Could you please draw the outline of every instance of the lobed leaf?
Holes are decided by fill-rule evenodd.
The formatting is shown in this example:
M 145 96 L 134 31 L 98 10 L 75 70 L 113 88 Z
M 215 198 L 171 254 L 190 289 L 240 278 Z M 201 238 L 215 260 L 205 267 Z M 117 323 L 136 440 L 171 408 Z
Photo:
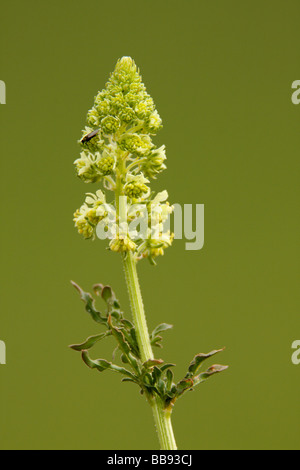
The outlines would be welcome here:
M 189 390 L 193 390 L 194 387 L 204 382 L 213 375 L 224 371 L 228 369 L 228 366 L 218 365 L 212 365 L 206 372 L 202 373 L 195 377 L 186 377 L 182 380 L 176 385 L 176 397 L 179 397 L 184 393 Z
M 101 324 L 107 325 L 107 321 L 105 317 L 102 316 L 101 312 L 97 311 L 95 307 L 95 301 L 93 297 L 88 293 L 83 291 L 80 286 L 75 283 L 75 282 L 71 281 L 71 283 L 79 293 L 80 295 L 81 301 L 82 299 L 86 306 L 86 311 L 90 314 L 94 321 Z
M 172 388 L 174 375 L 172 370 L 171 369 L 167 369 L 166 374 L 166 387 L 167 391 L 171 391 Z
M 214 350 L 206 354 L 201 353 L 195 356 L 192 362 L 190 363 L 187 375 L 186 377 L 190 377 L 196 375 L 196 374 L 198 370 L 201 366 L 204 361 L 213 356 L 223 351 L 224 349 L 225 348 L 218 350 Z
M 89 337 L 86 341 L 80 344 L 78 344 L 70 345 L 69 347 L 74 350 L 79 351 L 91 349 L 96 343 L 105 337 L 111 334 L 110 332 L 106 332 L 101 334 Z
M 114 326 L 112 323 L 111 315 L 109 315 L 108 320 L 108 325 L 112 333 L 112 334 L 116 339 L 119 344 L 119 347 L 123 354 L 127 357 L 128 361 L 137 372 L 139 368 L 137 361 L 135 357 L 135 351 L 130 345 L 126 339 L 125 336 L 124 332 L 120 329 Z M 124 359 L 123 357 L 123 361 L 124 363 Z
M 122 352 L 126 355 L 128 355 L 130 352 L 131 351 L 130 346 L 126 340 L 124 335 L 122 331 L 113 325 L 112 322 L 111 315 L 109 315 L 108 319 L 108 323 L 109 327 L 111 330 L 112 334 L 116 339 Z
M 162 344 L 161 346 L 160 341 L 162 341 L 163 338 L 160 336 L 158 336 L 152 339 L 151 340 L 151 345 L 154 346 L 161 348 L 162 348 Z
M 107 304 L 110 310 L 114 308 L 118 310 L 119 308 L 120 310 L 120 305 L 118 300 L 111 286 L 99 284 L 95 284 L 93 287 L 94 292 L 99 296 L 100 295 Z
M 103 370 L 109 369 L 115 372 L 118 372 L 126 376 L 135 381 L 137 380 L 137 377 L 129 371 L 128 370 L 124 368 L 111 363 L 106 360 L 102 359 L 92 360 L 89 356 L 88 351 L 84 350 L 82 352 L 82 358 L 85 363 L 88 367 L 92 369 L 96 369 L 100 372 L 105 371 Z
M 194 381 L 195 380 L 186 378 L 177 383 L 176 388 L 176 393 L 177 397 L 178 397 L 188 390 L 192 388 L 194 384 Z
M 202 373 L 195 377 L 194 381 L 194 385 L 196 385 L 200 384 L 204 382 L 209 378 L 214 375 L 222 372 L 228 369 L 228 366 L 225 366 L 217 364 L 212 366 L 206 371 L 207 372 Z
M 150 359 L 143 363 L 144 368 L 146 369 L 150 369 L 155 366 L 163 364 L 164 361 L 161 359 Z
M 171 367 L 175 367 L 175 364 L 169 363 L 167 363 L 163 365 L 162 366 L 160 369 L 162 372 Z
M 151 339 L 153 339 L 162 332 L 173 328 L 173 325 L 168 324 L 164 323 L 163 323 L 159 325 L 153 330 L 153 331 L 151 335 Z

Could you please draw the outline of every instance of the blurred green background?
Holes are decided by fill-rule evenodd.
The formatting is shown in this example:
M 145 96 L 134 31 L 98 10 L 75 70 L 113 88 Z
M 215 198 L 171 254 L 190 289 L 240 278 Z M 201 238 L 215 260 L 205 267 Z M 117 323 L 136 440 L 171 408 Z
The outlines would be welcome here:
M 0 367 L 0 449 L 156 449 L 158 445 L 150 409 L 133 385 L 120 383 L 119 376 L 108 372 L 101 375 L 85 367 L 78 354 L 66 347 L 98 332 L 97 325 L 90 320 L 68 280 L 73 279 L 88 290 L 96 281 L 113 285 L 127 313 L 129 305 L 119 256 L 105 250 L 106 243 L 84 241 L 73 228 L 72 213 L 82 204 L 84 193 L 98 189 L 77 179 L 72 164 L 79 154 L 78 140 L 94 95 L 103 87 L 119 56 L 131 55 L 139 66 L 149 93 L 153 96 L 165 126 L 155 141 L 167 146 L 168 168 L 153 185 L 157 190 L 168 188 L 172 203 L 205 203 L 205 248 L 200 251 L 185 251 L 184 241 L 177 241 L 153 269 L 147 261 L 140 264 L 139 271 L 150 329 L 162 321 L 174 324 L 174 330 L 165 334 L 164 347 L 156 355 L 177 364 L 176 378 L 180 379 L 193 355 L 226 345 L 227 349 L 217 360 L 230 365 L 230 369 L 179 401 L 172 420 L 180 449 L 299 449 L 300 407 L 300 367 L 291 364 L 291 343 L 300 337 L 299 296 L 299 183 L 300 107 L 291 103 L 291 83 L 299 78 L 299 1 L 170 1 L 59 1 L 45 2 L 12 0 L 1 4 L 1 78 L 7 84 L 7 104 L 0 106 L 1 164 L 1 293 L 0 339 L 7 343 L 7 365 Z M 108 340 L 96 349 L 100 357 L 109 357 L 114 344 Z

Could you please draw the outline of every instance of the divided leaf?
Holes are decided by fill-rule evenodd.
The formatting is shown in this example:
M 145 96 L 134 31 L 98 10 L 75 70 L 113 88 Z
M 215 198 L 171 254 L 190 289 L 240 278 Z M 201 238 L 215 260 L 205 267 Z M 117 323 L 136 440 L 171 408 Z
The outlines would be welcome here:
M 194 383 L 193 379 L 182 379 L 176 386 L 176 393 L 177 397 L 181 396 L 184 392 L 192 388 L 194 384 Z
M 196 386 L 204 382 L 213 375 L 224 371 L 228 369 L 228 366 L 218 365 L 218 364 L 210 367 L 207 371 L 202 373 L 195 377 L 186 377 L 182 380 L 176 385 L 176 395 L 175 393 L 176 398 L 180 397 L 182 394 L 189 390 L 193 390 L 195 386 Z
M 171 387 L 171 392 L 169 395 L 171 401 L 177 399 L 187 391 L 195 389 L 194 387 L 204 382 L 213 375 L 225 371 L 229 366 L 218 365 L 214 365 L 209 368 L 204 372 L 197 375 L 196 374 L 203 362 L 209 358 L 214 356 L 224 350 L 224 349 L 214 350 L 207 354 L 200 354 L 196 355 L 192 361 L 189 366 L 188 372 L 183 380 L 179 381 L 175 387 Z
M 137 381 L 137 377 L 125 368 L 116 365 L 103 359 L 92 360 L 89 356 L 88 351 L 84 350 L 82 352 L 82 358 L 85 363 L 88 367 L 92 369 L 96 369 L 100 372 L 102 372 L 107 369 L 109 369 L 115 372 L 118 372 L 136 382 Z
M 206 354 L 201 353 L 195 356 L 192 362 L 190 363 L 188 371 L 186 377 L 194 377 L 204 361 L 223 351 L 224 349 L 225 348 L 217 350 L 214 350 Z
M 120 309 L 120 305 L 118 299 L 117 299 L 115 294 L 111 287 L 107 285 L 103 286 L 102 284 L 96 284 L 92 287 L 94 291 L 97 296 L 101 295 L 102 299 L 106 302 L 107 306 L 107 315 L 111 314 L 113 316 L 118 319 L 122 319 L 122 313 Z
M 163 365 L 162 366 L 160 369 L 162 372 L 171 367 L 175 367 L 176 365 L 172 363 L 167 363 Z
M 69 347 L 74 350 L 78 351 L 87 350 L 91 348 L 99 341 L 105 337 L 111 334 L 109 331 L 108 332 L 93 336 L 89 337 L 86 341 L 80 344 L 78 344 L 70 345 Z
M 163 336 L 156 336 L 155 338 L 151 339 L 151 345 L 154 346 L 161 348 L 162 348 L 162 345 L 160 344 L 160 340 L 161 342 L 163 338 L 161 337 Z
M 162 348 L 162 346 L 159 342 L 163 339 L 162 338 L 159 333 L 173 328 L 173 325 L 163 323 L 159 325 L 153 330 L 153 331 L 150 336 L 151 345 Z
M 113 336 L 114 336 L 119 344 L 119 346 L 122 352 L 126 355 L 128 355 L 130 352 L 130 347 L 124 336 L 123 332 L 112 324 L 111 314 L 110 316 L 109 314 L 108 320 L 108 324 Z
M 174 375 L 172 370 L 171 369 L 167 369 L 166 374 L 166 387 L 168 391 L 172 391 L 171 390 L 173 383 L 173 379 Z
M 174 326 L 169 324 L 163 323 L 159 325 L 152 331 L 151 338 L 153 338 L 159 334 L 160 333 L 169 329 L 172 329 L 173 327 Z
M 150 359 L 142 364 L 145 369 L 150 369 L 154 366 L 155 366 L 163 364 L 164 361 L 161 359 Z
M 118 301 L 111 287 L 98 284 L 92 286 L 95 294 L 102 297 L 107 306 L 105 317 L 95 308 L 95 300 L 92 295 L 82 290 L 75 282 L 71 283 L 78 291 L 87 311 L 96 322 L 105 325 L 108 331 L 90 337 L 83 343 L 70 345 L 71 350 L 81 351 L 83 361 L 88 367 L 102 372 L 107 369 L 124 375 L 123 381 L 129 381 L 138 384 L 141 389 L 141 393 L 145 392 L 153 396 L 158 395 L 167 408 L 187 391 L 204 382 L 215 374 L 225 371 L 229 367 L 221 365 L 213 365 L 204 372 L 198 373 L 204 361 L 223 351 L 225 349 L 214 350 L 206 354 L 197 354 L 189 365 L 187 374 L 181 382 L 173 383 L 174 375 L 171 369 L 176 364 L 166 363 L 161 359 L 150 359 L 142 364 L 137 338 L 136 330 L 132 322 L 124 318 Z M 92 360 L 87 351 L 106 336 L 113 336 L 117 342 L 117 347 L 114 351 L 121 350 L 120 358 L 122 363 L 130 366 L 133 372 L 104 359 Z M 171 324 L 163 323 L 155 328 L 150 336 L 151 344 L 160 348 L 162 338 L 161 333 L 172 328 Z
M 71 283 L 79 293 L 80 295 L 81 300 L 86 304 L 86 311 L 90 314 L 94 321 L 98 323 L 106 325 L 108 323 L 107 322 L 106 318 L 102 316 L 101 312 L 98 311 L 95 307 L 95 299 L 88 293 L 83 291 L 80 286 L 75 283 L 75 282 L 71 281 Z
M 225 366 L 217 364 L 212 366 L 206 371 L 207 372 L 202 373 L 195 377 L 194 382 L 194 386 L 195 386 L 204 382 L 213 375 L 216 374 L 220 373 L 228 369 L 228 366 Z
M 112 334 L 116 339 L 119 345 L 119 348 L 122 352 L 125 357 L 125 359 L 123 356 L 122 362 L 126 361 L 131 364 L 133 368 L 138 372 L 139 368 L 135 355 L 135 349 L 131 347 L 131 346 L 128 342 L 125 337 L 125 329 L 124 331 L 116 327 L 112 324 L 112 320 L 111 315 L 109 315 L 108 320 L 108 325 Z M 128 335 L 126 333 L 126 337 L 130 339 Z

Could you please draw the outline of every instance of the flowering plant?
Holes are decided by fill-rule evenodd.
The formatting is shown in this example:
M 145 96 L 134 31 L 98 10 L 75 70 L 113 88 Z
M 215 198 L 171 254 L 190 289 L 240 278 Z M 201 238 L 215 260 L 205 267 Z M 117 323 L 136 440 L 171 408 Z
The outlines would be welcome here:
M 162 127 L 162 122 L 152 98 L 147 92 L 135 63 L 130 57 L 123 57 L 118 62 L 104 90 L 98 93 L 93 106 L 87 116 L 87 125 L 84 129 L 80 143 L 82 149 L 79 160 L 74 161 L 78 177 L 86 183 L 102 183 L 105 193 L 99 189 L 94 193 L 87 193 L 84 204 L 74 213 L 74 220 L 77 230 L 85 239 L 108 238 L 110 251 L 121 253 L 131 303 L 133 322 L 125 318 L 117 298 L 111 287 L 100 284 L 93 285 L 94 296 L 82 290 L 77 284 L 73 283 L 85 304 L 86 310 L 97 323 L 104 327 L 105 331 L 89 338 L 81 344 L 71 345 L 72 349 L 81 352 L 83 360 L 87 366 L 100 372 L 109 370 L 120 373 L 123 381 L 136 383 L 152 407 L 161 449 L 168 450 L 177 449 L 171 422 L 172 409 L 178 398 L 213 375 L 225 370 L 227 366 L 215 365 L 201 372 L 202 363 L 223 350 L 215 350 L 207 354 L 197 354 L 190 364 L 184 379 L 174 382 L 173 365 L 154 357 L 152 347 L 161 347 L 162 333 L 173 327 L 165 323 L 159 325 L 149 335 L 137 272 L 137 263 L 146 257 L 153 265 L 172 243 L 174 235 L 170 232 L 168 220 L 173 208 L 168 201 L 168 194 L 166 190 L 154 195 L 150 188 L 150 181 L 165 169 L 166 152 L 164 145 L 157 148 L 152 139 Z M 116 339 L 122 365 L 103 359 L 92 360 L 88 352 L 96 343 L 109 335 Z M 102 313 L 95 307 L 95 296 L 101 296 L 106 305 L 106 312 Z M 107 202 L 109 191 L 113 194 L 111 202 Z M 143 230 L 138 230 L 138 224 L 143 225 Z

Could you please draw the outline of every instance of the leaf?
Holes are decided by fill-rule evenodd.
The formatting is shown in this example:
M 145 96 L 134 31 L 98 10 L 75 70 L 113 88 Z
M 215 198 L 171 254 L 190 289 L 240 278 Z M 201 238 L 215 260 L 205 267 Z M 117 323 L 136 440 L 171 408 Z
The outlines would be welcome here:
M 102 290 L 104 286 L 101 284 L 96 284 L 92 286 L 94 287 L 93 288 L 94 292 L 97 296 L 101 295 Z
M 172 329 L 173 327 L 174 326 L 169 324 L 163 323 L 159 325 L 153 330 L 153 331 L 151 335 L 152 340 L 153 339 L 160 333 L 169 329 Z
M 174 375 L 172 370 L 171 369 L 167 369 L 166 376 L 166 387 L 167 391 L 171 391 L 172 386 L 173 382 L 173 379 Z
M 146 373 L 142 378 L 143 382 L 146 387 L 154 386 L 154 380 L 151 374 L 150 373 Z
M 162 372 L 171 367 L 175 367 L 177 365 L 170 363 L 169 363 L 162 365 L 162 367 L 160 369 Z
M 104 286 L 102 290 L 102 291 L 101 295 L 102 297 L 106 303 L 112 302 L 112 300 L 115 296 L 113 290 L 112 292 L 112 288 L 109 286 Z
M 111 365 L 112 364 L 107 361 L 102 359 L 93 360 L 90 358 L 87 350 L 83 350 L 82 353 L 82 358 L 84 362 L 88 367 L 92 369 L 96 369 L 102 372 L 103 371 L 109 368 L 110 368 Z
M 93 297 L 88 293 L 83 291 L 80 286 L 75 283 L 75 282 L 71 281 L 71 283 L 79 293 L 80 295 L 81 300 L 86 304 L 86 311 L 90 314 L 94 321 L 98 323 L 107 325 L 107 321 L 105 317 L 102 317 L 102 313 L 95 309 L 95 301 Z
M 106 332 L 101 334 L 89 337 L 84 343 L 71 345 L 69 347 L 74 350 L 78 351 L 87 350 L 91 348 L 99 341 L 110 334 L 110 332 Z
M 152 373 L 152 377 L 154 381 L 154 384 L 158 383 L 158 382 L 160 379 L 162 375 L 162 373 L 160 369 L 156 366 L 154 366 L 153 369 Z
M 108 324 L 114 337 L 116 338 L 119 344 L 119 348 L 128 359 L 128 361 L 136 371 L 139 371 L 139 367 L 135 357 L 134 356 L 131 352 L 132 350 L 129 344 L 126 340 L 125 336 L 122 330 L 115 327 L 112 323 L 111 315 L 109 315 L 108 320 Z
M 217 364 L 212 366 L 207 370 L 207 371 L 198 375 L 194 380 L 194 385 L 196 385 L 200 384 L 204 382 L 209 378 L 214 375 L 222 372 L 228 369 L 228 366 L 225 366 Z
M 160 342 L 163 338 L 160 336 L 158 336 L 154 338 L 151 341 L 151 345 L 154 346 L 161 348 L 162 348 L 162 344 L 161 346 Z
M 143 363 L 143 366 L 146 368 L 144 369 L 149 369 L 153 367 L 154 366 L 163 364 L 164 361 L 161 359 L 151 359 L 147 360 L 147 361 Z
M 128 357 L 124 354 L 121 355 L 121 360 L 124 364 L 128 364 L 129 362 L 129 361 Z
M 188 390 L 192 388 L 194 384 L 194 383 L 193 379 L 189 379 L 188 378 L 181 380 L 176 386 L 176 394 L 178 397 Z
M 120 305 L 118 300 L 111 286 L 106 285 L 104 286 L 101 284 L 95 284 L 93 287 L 94 292 L 99 296 L 100 294 L 103 299 L 109 306 L 111 308 L 119 309 Z
M 137 342 L 135 331 L 135 329 L 133 328 L 129 331 L 125 328 L 121 328 L 121 330 L 123 333 L 127 341 L 130 346 L 131 350 L 135 356 L 135 357 L 140 358 L 139 349 Z
M 122 331 L 113 325 L 112 322 L 111 315 L 109 315 L 108 320 L 108 324 L 114 337 L 116 338 L 119 344 L 120 348 L 125 355 L 127 355 L 129 354 L 131 350 L 129 345 L 125 338 L 125 337 Z
M 135 381 L 138 380 L 136 376 L 126 369 L 122 367 L 120 367 L 107 361 L 103 359 L 92 360 L 89 356 L 88 351 L 84 350 L 83 352 L 82 350 L 82 358 L 85 363 L 88 367 L 92 369 L 96 369 L 100 372 L 105 371 L 103 370 L 109 369 L 115 372 L 118 372 L 126 376 Z
M 166 403 L 168 403 L 173 400 L 172 399 L 176 398 L 177 393 L 177 389 L 175 384 L 173 384 L 170 390 L 166 392 Z
M 134 345 L 137 350 L 139 350 L 139 349 L 136 333 L 135 327 L 132 327 L 130 330 L 130 335 L 132 339 Z
M 166 382 L 164 380 L 160 379 L 159 379 L 157 383 L 157 387 L 160 393 L 158 394 L 163 397 L 165 395 L 166 391 Z
M 162 348 L 162 346 L 160 343 L 161 339 L 162 341 L 162 336 L 161 336 L 158 334 L 169 329 L 173 328 L 173 325 L 165 324 L 167 323 L 163 323 L 159 325 L 153 330 L 153 331 L 150 336 L 150 341 L 152 346 L 156 346 L 157 347 Z
M 213 375 L 224 371 L 229 368 L 227 367 L 229 366 L 217 365 L 212 365 L 206 372 L 202 373 L 195 377 L 191 378 L 185 378 L 179 382 L 176 386 L 176 396 L 178 397 L 182 395 L 184 393 L 189 390 L 192 390 L 195 386 L 200 384 L 204 382 Z
M 125 382 L 131 382 L 139 385 L 139 384 L 138 380 L 133 380 L 135 379 L 124 377 L 126 378 L 124 378 L 120 381 Z
M 195 356 L 192 362 L 190 363 L 188 371 L 186 377 L 194 376 L 204 361 L 213 356 L 223 351 L 224 349 L 225 348 L 218 350 L 214 350 L 206 354 L 201 353 Z
M 128 320 L 126 319 L 122 319 L 121 322 L 124 326 L 126 328 L 129 330 L 133 329 L 132 328 L 134 329 L 134 327 L 132 323 Z

